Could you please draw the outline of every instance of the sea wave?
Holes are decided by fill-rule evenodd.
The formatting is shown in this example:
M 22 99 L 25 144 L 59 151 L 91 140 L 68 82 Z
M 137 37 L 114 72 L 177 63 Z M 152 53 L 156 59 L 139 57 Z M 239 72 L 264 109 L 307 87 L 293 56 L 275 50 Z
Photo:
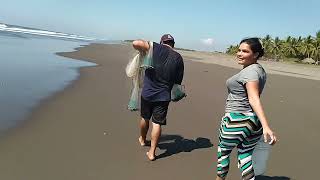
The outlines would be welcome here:
M 70 34 L 59 32 L 50 31 L 46 30 L 36 29 L 25 27 L 10 25 L 2 23 L 0 23 L 0 32 L 8 32 L 18 34 L 26 34 L 42 36 L 58 38 L 74 40 L 91 41 L 97 41 L 98 39 L 91 37 L 82 36 L 80 35 Z

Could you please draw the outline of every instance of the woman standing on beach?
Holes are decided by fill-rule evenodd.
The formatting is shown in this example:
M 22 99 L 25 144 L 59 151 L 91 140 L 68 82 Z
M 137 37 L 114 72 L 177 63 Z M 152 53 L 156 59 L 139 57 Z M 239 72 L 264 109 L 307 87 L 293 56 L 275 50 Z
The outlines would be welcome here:
M 219 134 L 219 141 L 217 159 L 218 157 L 217 176 L 216 180 L 222 180 L 226 178 L 229 168 L 230 158 L 230 154 L 233 148 L 237 147 L 238 151 L 238 166 L 241 170 L 242 174 L 242 179 L 247 180 L 254 180 L 255 176 L 252 164 L 252 154 L 255 146 L 262 136 L 262 134 L 265 142 L 269 141 L 269 144 L 274 144 L 278 140 L 269 126 L 260 99 L 260 94 L 262 93 L 266 80 L 266 74 L 262 66 L 256 62 L 257 60 L 264 55 L 264 50 L 260 41 L 258 38 L 248 38 L 241 41 L 237 55 L 238 64 L 243 65 L 243 69 L 238 73 L 228 79 L 226 83 L 228 90 L 228 96 L 226 102 L 225 114 L 222 119 Z

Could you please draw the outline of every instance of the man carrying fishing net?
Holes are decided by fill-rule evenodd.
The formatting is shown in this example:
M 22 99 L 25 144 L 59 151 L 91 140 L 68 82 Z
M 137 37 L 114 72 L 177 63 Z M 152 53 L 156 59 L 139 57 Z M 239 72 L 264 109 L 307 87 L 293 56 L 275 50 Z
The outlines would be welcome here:
M 170 101 L 178 101 L 182 96 L 178 99 L 172 99 L 172 88 L 181 85 L 184 73 L 184 65 L 182 56 L 173 49 L 175 42 L 173 37 L 169 34 L 166 34 L 161 37 L 160 44 L 155 42 L 150 42 L 142 40 L 135 40 L 132 44 L 134 48 L 140 52 L 140 54 L 147 54 L 152 47 L 152 68 L 146 68 L 141 95 L 141 108 L 140 110 L 142 119 L 140 121 L 140 133 L 139 142 L 141 146 L 146 146 L 146 137 L 149 127 L 149 121 L 152 120 L 151 143 L 150 148 L 147 154 L 148 159 L 152 161 L 156 159 L 155 151 L 161 134 L 161 126 L 166 124 L 166 120 L 168 108 Z

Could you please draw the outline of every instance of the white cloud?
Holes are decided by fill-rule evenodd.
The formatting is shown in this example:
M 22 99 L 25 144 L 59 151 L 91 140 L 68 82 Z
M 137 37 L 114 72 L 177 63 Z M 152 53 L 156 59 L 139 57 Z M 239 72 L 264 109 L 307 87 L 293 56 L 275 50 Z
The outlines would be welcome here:
M 208 46 L 212 46 L 214 42 L 215 41 L 211 38 L 206 38 L 208 39 L 201 39 L 201 41 L 204 45 Z

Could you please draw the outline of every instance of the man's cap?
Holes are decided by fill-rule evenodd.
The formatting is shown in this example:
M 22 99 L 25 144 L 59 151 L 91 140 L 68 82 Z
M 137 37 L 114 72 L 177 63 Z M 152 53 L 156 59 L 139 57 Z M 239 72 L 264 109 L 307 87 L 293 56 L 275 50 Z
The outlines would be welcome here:
M 160 43 L 162 43 L 166 41 L 173 41 L 174 43 L 174 39 L 172 35 L 168 34 L 164 34 L 161 38 Z

